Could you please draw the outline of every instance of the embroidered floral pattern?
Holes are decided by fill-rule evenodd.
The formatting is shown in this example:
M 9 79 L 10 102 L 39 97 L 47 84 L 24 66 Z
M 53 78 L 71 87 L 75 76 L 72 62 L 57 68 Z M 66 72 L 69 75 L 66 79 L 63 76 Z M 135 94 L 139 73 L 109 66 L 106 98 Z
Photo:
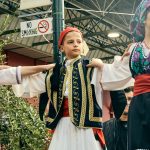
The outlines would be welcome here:
M 144 49 L 142 45 L 140 44 L 138 44 L 138 45 L 135 49 L 131 55 L 131 69 L 133 77 L 135 77 L 137 75 L 141 74 L 150 73 L 150 52 L 148 56 L 145 56 L 144 53 Z

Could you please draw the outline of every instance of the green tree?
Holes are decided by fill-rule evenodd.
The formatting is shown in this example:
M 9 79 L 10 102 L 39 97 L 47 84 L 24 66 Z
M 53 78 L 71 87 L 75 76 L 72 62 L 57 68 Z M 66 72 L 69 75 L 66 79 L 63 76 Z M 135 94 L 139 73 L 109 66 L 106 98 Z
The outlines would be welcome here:
M 24 99 L 15 97 L 10 86 L 0 86 L 0 146 L 7 150 L 44 150 L 45 148 L 47 136 L 47 131 L 45 127 L 45 123 L 41 121 L 40 122 L 39 116 L 36 109 L 35 109 L 27 103 Z M 0 64 L 3 64 L 5 57 L 2 50 L 4 46 L 11 42 L 9 38 L 4 40 L 0 40 Z M 6 17 L 4 21 L 3 19 L 4 25 L 5 25 L 9 19 L 9 17 Z M 2 34 L 2 32 L 6 30 L 5 26 L 4 29 L 1 29 L 0 34 Z

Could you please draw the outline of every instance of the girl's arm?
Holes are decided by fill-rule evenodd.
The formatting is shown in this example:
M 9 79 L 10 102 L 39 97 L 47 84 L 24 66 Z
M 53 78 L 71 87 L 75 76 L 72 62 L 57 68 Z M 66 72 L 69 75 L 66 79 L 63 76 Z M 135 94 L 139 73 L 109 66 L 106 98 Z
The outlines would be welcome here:
M 6 65 L 0 65 L 0 70 L 10 68 L 10 66 Z
M 88 67 L 96 67 L 95 70 L 97 67 L 97 72 L 100 72 L 98 76 L 97 77 L 98 79 L 94 81 L 96 82 L 100 82 L 103 89 L 106 90 L 119 90 L 127 88 L 125 87 L 133 86 L 134 82 L 132 75 L 130 71 L 129 65 L 130 57 L 129 53 L 131 53 L 134 48 L 137 45 L 133 44 L 132 45 L 128 51 L 121 57 L 122 56 L 115 56 L 114 58 L 114 62 L 111 64 L 107 64 L 103 63 L 100 59 L 93 59 L 91 64 L 88 65 Z
M 38 73 L 43 71 L 52 69 L 55 65 L 53 64 L 48 64 L 50 65 L 46 65 L 30 66 L 16 67 L 12 67 L 4 65 L 0 65 L 0 85 L 8 85 L 17 84 L 21 83 L 22 77 L 27 76 Z
M 87 65 L 87 67 L 94 67 L 98 68 L 102 70 L 104 65 L 104 64 L 101 59 L 99 59 L 93 58 L 90 64 Z M 126 56 L 127 58 L 130 54 L 130 49 L 133 44 L 132 42 L 131 44 L 129 44 L 125 51 L 124 52 L 124 53 L 121 58 L 120 61 L 123 61 Z
M 87 67 L 95 67 L 101 69 L 103 68 L 104 64 L 101 59 L 99 59 L 93 58 L 90 64 L 87 65 Z
M 56 64 L 49 64 L 47 65 L 30 66 L 25 66 L 21 67 L 21 76 L 26 76 L 38 73 L 44 71 L 52 69 L 55 65 Z

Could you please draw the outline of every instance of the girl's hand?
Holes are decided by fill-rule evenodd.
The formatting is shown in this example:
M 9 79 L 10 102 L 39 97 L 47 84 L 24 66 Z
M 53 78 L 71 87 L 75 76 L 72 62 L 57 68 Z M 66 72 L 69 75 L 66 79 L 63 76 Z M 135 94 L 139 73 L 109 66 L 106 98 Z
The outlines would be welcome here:
M 0 70 L 10 68 L 10 66 L 6 65 L 0 65 Z
M 87 67 L 96 67 L 102 69 L 103 65 L 104 65 L 101 59 L 99 59 L 93 58 L 90 64 L 87 65 Z
M 130 55 L 130 54 L 129 50 L 131 46 L 133 43 L 129 44 L 121 58 L 121 62 L 124 58 L 125 57 L 126 57 Z
M 45 65 L 45 70 L 49 70 L 55 67 L 55 64 L 47 64 L 49 65 Z

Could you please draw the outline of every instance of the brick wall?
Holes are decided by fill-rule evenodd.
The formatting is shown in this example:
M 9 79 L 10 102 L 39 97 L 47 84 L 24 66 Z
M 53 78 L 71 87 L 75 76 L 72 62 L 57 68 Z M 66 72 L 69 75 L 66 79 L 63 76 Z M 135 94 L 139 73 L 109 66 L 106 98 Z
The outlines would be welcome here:
M 28 65 L 26 66 L 33 65 L 39 65 L 46 64 L 46 62 L 31 58 L 20 54 L 18 54 L 14 52 L 9 51 L 6 53 L 7 59 L 8 60 L 6 60 L 8 64 L 8 65 L 12 66 L 16 66 L 20 65 L 24 66 Z

